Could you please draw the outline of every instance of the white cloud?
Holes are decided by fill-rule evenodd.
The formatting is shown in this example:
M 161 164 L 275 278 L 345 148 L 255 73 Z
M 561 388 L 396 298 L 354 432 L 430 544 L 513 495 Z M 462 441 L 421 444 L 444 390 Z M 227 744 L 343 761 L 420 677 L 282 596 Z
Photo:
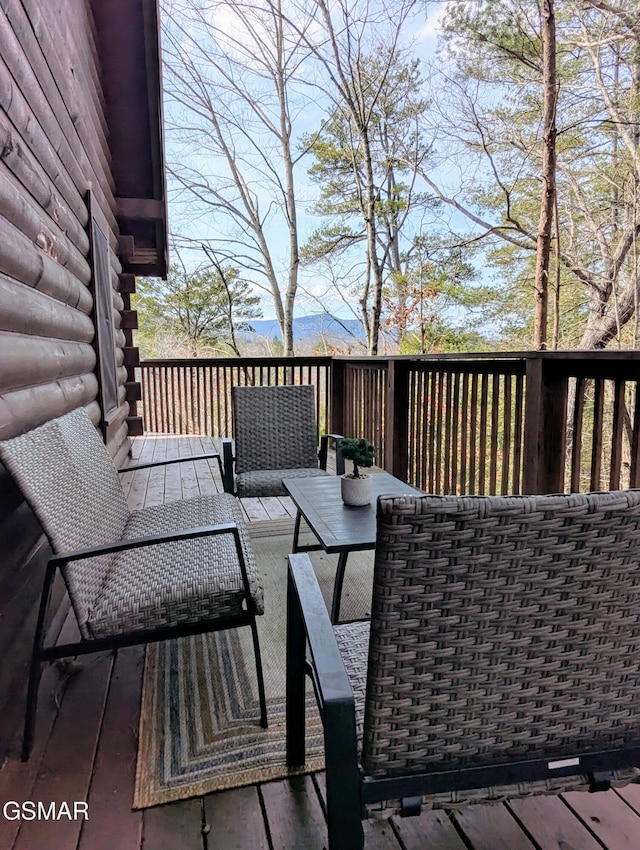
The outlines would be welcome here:
M 446 4 L 439 4 L 433 13 L 429 14 L 424 22 L 417 30 L 415 34 L 416 43 L 419 43 L 435 39 L 439 34 L 441 21 L 446 9 Z

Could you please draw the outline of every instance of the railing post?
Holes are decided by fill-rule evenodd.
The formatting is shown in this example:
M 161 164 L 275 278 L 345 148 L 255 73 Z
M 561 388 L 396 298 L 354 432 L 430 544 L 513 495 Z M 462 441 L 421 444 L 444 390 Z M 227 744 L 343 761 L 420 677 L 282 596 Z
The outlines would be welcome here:
M 526 360 L 524 440 L 523 449 L 523 467 L 522 490 L 523 494 L 535 494 L 540 492 L 539 485 L 539 479 L 542 449 L 542 397 L 543 393 L 542 372 L 542 362 L 539 357 L 535 356 Z
M 346 361 L 332 358 L 330 369 L 330 429 L 331 433 L 345 435 L 344 407 L 345 375 Z
M 384 446 L 384 469 L 399 479 L 406 482 L 408 475 L 409 400 L 409 362 L 392 358 L 388 359 L 387 374 L 385 421 Z
M 558 362 L 545 361 L 540 355 L 527 359 L 526 372 L 525 417 L 523 463 L 523 493 L 528 494 L 561 492 L 564 488 L 564 475 L 566 443 L 568 380 L 566 374 L 552 374 L 550 369 L 558 366 Z
M 543 405 L 543 456 L 544 464 L 542 469 L 541 492 L 548 493 L 558 493 L 564 490 L 567 427 L 568 376 L 564 373 L 558 374 L 555 370 L 551 375 L 549 368 L 544 368 L 553 364 L 544 362 L 543 367 L 544 384 Z

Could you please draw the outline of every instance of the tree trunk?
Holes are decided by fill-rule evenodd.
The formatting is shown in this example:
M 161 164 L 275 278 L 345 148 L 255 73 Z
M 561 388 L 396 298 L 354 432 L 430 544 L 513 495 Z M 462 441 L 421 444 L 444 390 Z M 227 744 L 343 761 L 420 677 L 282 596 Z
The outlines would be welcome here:
M 368 355 L 373 356 L 378 355 L 380 327 L 380 320 L 382 308 L 383 272 L 377 253 L 376 191 L 373 170 L 373 163 L 369 140 L 369 130 L 364 121 L 360 119 L 359 127 L 366 179 L 366 197 L 363 211 L 366 233 L 368 262 L 373 278 L 373 295 L 371 311 L 370 336 L 368 342 Z
M 535 290 L 534 349 L 545 349 L 547 344 L 548 295 L 552 221 L 554 212 L 556 185 L 556 110 L 557 102 L 556 51 L 554 0 L 543 0 L 541 18 L 543 77 L 543 152 L 542 175 L 542 194 L 537 243 L 535 278 L 534 282 Z

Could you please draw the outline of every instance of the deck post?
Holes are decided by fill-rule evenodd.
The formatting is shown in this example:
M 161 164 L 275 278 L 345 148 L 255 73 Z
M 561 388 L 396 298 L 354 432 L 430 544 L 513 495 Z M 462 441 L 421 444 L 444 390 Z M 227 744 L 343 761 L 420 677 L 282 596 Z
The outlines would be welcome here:
M 408 361 L 389 357 L 387 371 L 384 447 L 384 469 L 404 482 L 408 482 L 409 398 L 409 376 Z
M 523 449 L 523 471 L 522 490 L 523 494 L 534 494 L 539 492 L 539 474 L 543 447 L 542 442 L 542 391 L 543 383 L 541 359 L 537 356 L 533 355 L 526 360 L 525 404 L 524 440 Z
M 529 494 L 562 492 L 564 488 L 564 473 L 566 445 L 568 378 L 564 370 L 559 370 L 557 361 L 546 360 L 543 355 L 536 354 L 529 358 L 526 365 L 525 414 L 523 464 L 523 480 L 522 493 Z
M 567 427 L 568 377 L 565 370 L 558 370 L 558 363 L 552 364 L 544 359 L 542 364 L 543 384 L 542 407 L 542 461 L 539 476 L 540 493 L 560 493 L 564 491 Z
M 341 359 L 334 358 L 331 359 L 330 374 L 330 431 L 334 434 L 345 434 L 344 402 L 345 384 L 345 372 L 346 362 Z

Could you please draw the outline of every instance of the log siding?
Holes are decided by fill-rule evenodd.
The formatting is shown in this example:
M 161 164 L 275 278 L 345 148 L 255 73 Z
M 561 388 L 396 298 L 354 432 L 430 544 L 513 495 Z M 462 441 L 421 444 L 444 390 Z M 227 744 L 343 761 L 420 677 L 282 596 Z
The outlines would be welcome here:
M 104 49 L 91 0 L 0 0 L 0 439 L 9 438 L 83 405 L 96 425 L 101 425 L 89 229 L 91 222 L 86 196 L 91 189 L 93 216 L 106 237 L 114 330 L 117 407 L 110 424 L 107 447 L 117 463 L 124 462 L 130 446 L 128 418 L 133 413 L 128 398 L 136 395 L 131 386 L 131 369 L 126 366 L 135 317 L 126 312 L 126 330 L 121 328 L 120 310 L 130 310 L 129 295 L 118 292 L 121 278 L 130 286 L 118 249 L 123 237 L 118 220 L 117 186 L 112 150 L 110 106 L 105 87 Z M 0 543 L 3 555 L 0 567 L 0 651 L 13 662 L 0 671 L 0 764 L 12 731 L 23 712 L 22 697 L 39 593 L 49 548 L 37 523 L 0 464 Z M 142 137 L 142 156 L 156 157 L 160 141 Z M 155 7 L 156 0 L 131 0 L 125 15 L 138 5 Z M 143 34 L 138 49 L 145 68 L 150 68 Z M 122 98 L 139 97 L 137 89 L 122 91 Z M 151 68 L 151 75 L 159 80 L 159 69 Z M 164 199 L 155 199 L 164 209 Z

